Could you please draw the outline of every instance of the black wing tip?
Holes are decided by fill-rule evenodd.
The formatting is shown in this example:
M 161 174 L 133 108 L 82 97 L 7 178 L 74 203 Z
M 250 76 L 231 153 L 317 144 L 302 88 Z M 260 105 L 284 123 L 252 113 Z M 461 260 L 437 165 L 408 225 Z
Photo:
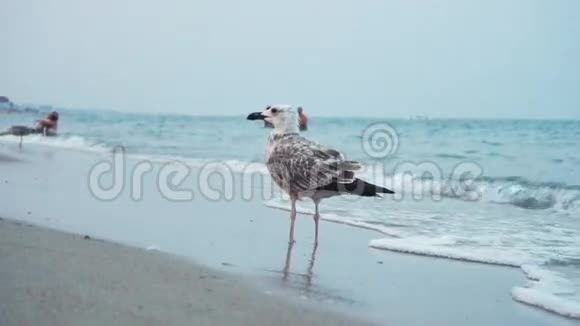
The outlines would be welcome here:
M 380 188 L 380 193 L 389 194 L 395 194 L 395 191 L 385 188 L 380 187 L 382 188 Z
M 335 180 L 329 184 L 322 187 L 317 188 L 316 190 L 321 190 L 333 192 L 338 193 L 346 193 L 359 196 L 366 197 L 380 197 L 381 194 L 394 194 L 395 192 L 389 189 L 366 182 L 360 179 L 356 178 L 353 182 L 349 183 L 339 183 L 338 180 Z
M 362 193 L 359 193 L 360 196 L 368 196 L 372 197 L 373 196 L 377 197 L 381 197 L 382 194 L 394 194 L 395 192 L 389 189 L 376 185 L 369 183 L 363 181 L 365 185 L 364 186 L 362 190 Z
M 394 191 L 387 188 L 370 183 L 366 182 L 362 180 L 358 179 L 358 180 L 364 184 L 362 196 L 379 196 L 383 194 L 392 194 L 396 193 Z

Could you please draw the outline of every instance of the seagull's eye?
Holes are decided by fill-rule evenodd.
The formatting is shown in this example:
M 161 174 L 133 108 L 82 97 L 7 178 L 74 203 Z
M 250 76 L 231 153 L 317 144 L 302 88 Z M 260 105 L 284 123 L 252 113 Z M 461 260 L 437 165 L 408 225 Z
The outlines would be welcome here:
M 271 114 L 272 113 L 274 114 L 278 112 L 278 109 L 274 108 L 272 108 L 271 110 Z

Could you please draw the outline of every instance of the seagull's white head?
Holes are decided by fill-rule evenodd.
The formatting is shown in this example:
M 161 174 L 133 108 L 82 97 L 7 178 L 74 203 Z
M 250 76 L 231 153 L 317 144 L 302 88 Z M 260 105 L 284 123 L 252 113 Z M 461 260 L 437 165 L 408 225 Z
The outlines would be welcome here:
M 273 132 L 277 134 L 297 133 L 299 129 L 298 124 L 298 117 L 296 113 L 292 107 L 288 105 L 272 105 L 267 107 L 264 111 L 251 113 L 247 118 L 249 120 L 263 120 L 271 124 L 274 128 Z

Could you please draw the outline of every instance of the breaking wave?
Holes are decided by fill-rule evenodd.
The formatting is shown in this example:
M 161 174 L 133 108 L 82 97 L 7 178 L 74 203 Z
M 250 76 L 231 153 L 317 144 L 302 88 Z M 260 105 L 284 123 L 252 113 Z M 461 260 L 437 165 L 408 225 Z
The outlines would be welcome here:
M 397 187 L 401 191 L 418 191 L 423 192 L 428 191 L 434 195 L 465 200 L 481 200 L 494 203 L 512 205 L 523 209 L 538 210 L 555 209 L 553 210 L 571 211 L 580 210 L 580 185 L 572 185 L 556 182 L 534 182 L 518 176 L 508 177 L 481 177 L 467 183 L 456 180 L 449 180 L 439 181 L 426 178 L 415 178 L 411 183 L 401 184 Z
M 23 147 L 27 147 L 27 144 L 47 146 L 52 147 L 79 151 L 103 153 L 111 151 L 111 148 L 102 143 L 90 141 L 83 137 L 74 135 L 68 136 L 50 137 L 46 137 L 39 135 L 28 135 L 23 140 Z M 20 137 L 8 135 L 3 137 L 0 146 L 3 142 L 5 146 L 11 145 L 12 146 L 20 143 Z

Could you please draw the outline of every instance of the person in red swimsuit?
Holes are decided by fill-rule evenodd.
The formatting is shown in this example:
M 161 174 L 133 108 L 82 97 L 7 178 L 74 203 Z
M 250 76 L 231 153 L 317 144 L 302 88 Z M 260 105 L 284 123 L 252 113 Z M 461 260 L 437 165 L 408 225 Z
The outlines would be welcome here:
M 52 112 L 48 113 L 45 119 L 39 120 L 35 123 L 35 128 L 38 133 L 41 133 L 46 136 L 55 135 L 56 135 L 57 130 L 58 126 L 58 122 L 59 116 L 58 112 Z
M 303 112 L 303 108 L 302 107 L 298 107 L 297 110 L 298 113 L 299 127 L 300 130 L 303 131 L 307 130 L 307 124 L 308 120 L 306 116 Z

